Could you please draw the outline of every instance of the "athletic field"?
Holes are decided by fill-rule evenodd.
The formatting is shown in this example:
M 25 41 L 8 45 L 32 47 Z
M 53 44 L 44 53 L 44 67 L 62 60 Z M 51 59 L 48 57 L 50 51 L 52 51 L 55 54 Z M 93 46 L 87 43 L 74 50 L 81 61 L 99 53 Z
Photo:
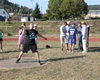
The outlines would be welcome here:
M 42 38 L 39 39 L 38 48 L 41 58 L 41 59 L 45 59 L 47 62 L 44 64 L 39 66 L 19 69 L 14 68 L 12 69 L 0 69 L 0 80 L 100 80 L 100 34 L 99 36 L 100 30 L 100 26 L 96 28 L 97 27 L 92 27 L 90 35 L 90 39 L 89 52 L 87 53 L 82 53 L 78 51 L 77 50 L 77 44 L 76 47 L 75 53 L 71 53 L 66 51 L 64 48 L 63 52 L 60 47 L 59 34 L 59 29 L 57 26 L 57 30 L 55 27 L 51 27 L 47 26 L 47 28 L 41 28 L 40 26 L 41 33 L 49 39 L 45 40 L 40 39 Z M 8 36 L 4 37 L 3 45 L 4 51 L 2 52 L 0 52 L 0 65 L 4 65 L 1 63 L 3 60 L 7 60 L 15 58 L 17 59 L 18 56 L 20 51 L 17 51 L 17 44 L 18 36 Z M 27 57 L 30 57 L 35 58 L 34 54 L 31 54 L 31 51 L 29 51 L 28 54 L 23 54 L 25 55 L 21 58 Z M 50 45 L 51 48 L 47 49 L 45 47 L 46 44 Z M 16 31 L 16 35 L 18 29 L 13 29 L 14 30 Z M 10 62 L 6 64 L 10 64 L 9 65 L 13 62 Z M 28 60 L 26 60 L 26 63 L 28 63 Z M 12 29 L 9 29 L 9 31 L 12 30 Z M 14 31 L 10 32 L 13 33 L 14 33 Z M 54 31 L 54 33 L 51 32 Z M 41 30 L 42 29 L 44 30 Z M 34 62 L 33 63 L 34 65 Z

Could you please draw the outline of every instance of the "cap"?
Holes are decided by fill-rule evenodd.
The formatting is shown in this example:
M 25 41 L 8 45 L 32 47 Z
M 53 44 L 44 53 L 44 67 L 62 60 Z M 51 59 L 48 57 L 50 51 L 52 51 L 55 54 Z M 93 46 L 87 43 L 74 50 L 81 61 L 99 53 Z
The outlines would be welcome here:
M 72 27 L 75 27 L 76 24 L 74 23 L 73 22 Z
M 37 26 L 35 23 L 34 26 Z

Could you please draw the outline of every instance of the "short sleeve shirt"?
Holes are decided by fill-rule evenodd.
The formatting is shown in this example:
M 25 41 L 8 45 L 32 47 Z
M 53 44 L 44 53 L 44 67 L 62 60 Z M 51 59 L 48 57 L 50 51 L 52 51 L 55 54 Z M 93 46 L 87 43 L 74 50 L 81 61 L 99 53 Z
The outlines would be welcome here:
M 0 29 L 0 38 L 4 37 L 2 35 L 2 31 Z
M 81 34 L 82 28 L 80 27 L 77 28 L 78 33 L 78 37 L 81 38 L 82 36 L 82 32 Z
M 69 36 L 70 34 L 70 39 L 76 39 L 77 29 L 72 27 L 68 30 Z
M 35 43 L 35 39 L 38 33 L 36 30 L 32 29 L 28 29 L 24 31 L 26 32 L 25 36 L 26 34 L 25 41 L 25 42 L 23 43 L 28 44 L 34 45 Z
M 66 31 L 66 27 L 65 26 L 61 26 L 60 29 L 60 35 L 63 36 L 67 36 L 65 35 L 67 34 L 62 31 Z

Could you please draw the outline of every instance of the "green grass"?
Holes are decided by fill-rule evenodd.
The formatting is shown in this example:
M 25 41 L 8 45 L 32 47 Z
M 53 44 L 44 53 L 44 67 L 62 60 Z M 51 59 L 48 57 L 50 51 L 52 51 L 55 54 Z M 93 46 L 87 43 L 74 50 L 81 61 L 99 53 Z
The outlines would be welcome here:
M 57 41 L 39 41 L 38 46 L 41 57 L 48 60 L 49 61 L 45 64 L 41 66 L 37 67 L 35 67 L 27 69 L 15 69 L 7 70 L 1 69 L 0 72 L 0 80 L 99 80 L 100 78 L 100 47 L 100 43 L 90 43 L 90 51 L 88 53 L 84 54 L 80 52 L 77 52 L 77 49 L 75 53 L 70 53 L 65 50 L 63 51 L 61 51 L 60 47 L 60 43 Z M 15 49 L 17 49 L 17 42 L 8 42 L 4 41 L 4 52 L 1 52 L 0 55 L 0 60 L 5 59 L 13 58 L 18 57 L 19 52 Z M 33 57 L 34 55 L 33 53 L 32 55 L 30 50 L 29 53 L 24 55 L 23 57 L 25 56 L 29 57 Z M 45 46 L 47 44 L 48 44 L 52 47 L 50 49 L 46 49 Z

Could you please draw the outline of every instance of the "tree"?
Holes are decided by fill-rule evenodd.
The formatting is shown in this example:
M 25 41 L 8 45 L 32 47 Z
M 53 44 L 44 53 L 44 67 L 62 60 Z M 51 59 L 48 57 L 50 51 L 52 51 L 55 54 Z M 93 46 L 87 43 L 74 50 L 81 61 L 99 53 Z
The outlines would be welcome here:
M 48 8 L 47 13 L 47 15 L 52 15 L 51 16 L 51 18 L 54 17 L 55 19 L 59 19 L 60 17 L 60 13 L 59 8 L 62 2 L 62 0 L 49 0 Z M 50 16 L 49 16 L 49 17 L 50 17 Z
M 47 16 L 50 17 L 56 17 L 58 19 L 65 19 L 70 17 L 73 18 L 82 16 L 87 14 L 88 10 L 88 7 L 84 0 L 49 0 L 48 8 L 47 12 Z
M 41 15 L 40 10 L 38 3 L 36 3 L 36 6 L 32 13 L 32 16 L 39 19 L 42 17 L 42 13 Z

